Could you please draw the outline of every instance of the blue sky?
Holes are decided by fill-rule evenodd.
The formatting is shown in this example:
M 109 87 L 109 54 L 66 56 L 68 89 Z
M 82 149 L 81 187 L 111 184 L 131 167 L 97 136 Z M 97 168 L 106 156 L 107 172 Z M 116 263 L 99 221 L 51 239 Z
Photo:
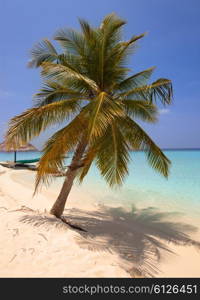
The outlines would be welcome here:
M 159 124 L 153 125 L 144 125 L 147 131 L 161 147 L 168 148 L 188 148 L 200 147 L 200 65 L 199 61 L 200 49 L 200 0 L 103 0 L 99 1 L 89 0 L 61 0 L 57 1 L 47 0 L 0 0 L 1 9 L 0 28 L 1 43 L 0 48 L 0 101 L 1 105 L 0 116 L 0 139 L 1 141 L 9 119 L 32 105 L 32 96 L 41 86 L 40 74 L 38 69 L 28 69 L 27 64 L 31 47 L 43 38 L 50 38 L 58 28 L 67 27 L 79 28 L 77 18 L 81 17 L 90 21 L 93 25 L 97 25 L 106 14 L 113 12 L 126 19 L 127 23 L 124 34 L 126 39 L 134 34 L 139 34 L 147 31 L 148 35 L 140 42 L 138 51 L 133 57 L 129 66 L 136 72 L 152 66 L 157 66 L 152 80 L 161 77 L 172 79 L 174 90 L 174 103 L 166 110 L 161 111 Z

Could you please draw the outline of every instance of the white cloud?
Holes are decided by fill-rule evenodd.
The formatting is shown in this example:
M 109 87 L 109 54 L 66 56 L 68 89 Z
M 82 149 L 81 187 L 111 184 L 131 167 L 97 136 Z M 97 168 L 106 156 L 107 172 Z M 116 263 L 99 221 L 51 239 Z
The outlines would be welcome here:
M 159 114 L 167 114 L 171 111 L 168 109 L 160 109 L 158 110 Z

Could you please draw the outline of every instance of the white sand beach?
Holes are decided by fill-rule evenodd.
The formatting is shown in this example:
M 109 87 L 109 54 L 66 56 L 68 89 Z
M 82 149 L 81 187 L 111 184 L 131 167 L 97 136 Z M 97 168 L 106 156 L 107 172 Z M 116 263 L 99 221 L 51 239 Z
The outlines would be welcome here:
M 92 204 L 92 198 L 88 201 L 72 201 L 82 192 L 75 187 L 68 203 L 65 212 L 71 222 L 82 226 L 87 232 L 80 232 L 71 228 L 47 212 L 52 205 L 56 195 L 51 190 L 40 193 L 33 198 L 33 190 L 31 185 L 19 183 L 16 179 L 19 173 L 32 172 L 24 170 L 16 170 L 0 167 L 0 216 L 1 220 L 0 233 L 0 277 L 122 277 L 143 276 L 151 273 L 156 277 L 200 277 L 200 251 L 198 245 L 189 240 L 187 235 L 182 238 L 182 245 L 177 245 L 173 242 L 167 242 L 163 240 L 159 240 L 158 236 L 162 237 L 162 232 L 154 239 L 154 233 L 145 233 L 145 226 L 141 223 L 141 219 L 136 218 L 133 224 L 127 214 L 118 215 L 117 210 L 99 206 Z M 193 238 L 200 241 L 199 232 L 191 234 Z M 156 248 L 162 257 L 160 261 L 155 258 Z M 151 240 L 154 245 L 147 247 Z M 168 253 L 170 248 L 175 254 Z M 148 234 L 148 242 L 144 240 Z M 150 255 L 146 249 L 150 249 Z M 83 196 L 88 200 L 87 195 Z

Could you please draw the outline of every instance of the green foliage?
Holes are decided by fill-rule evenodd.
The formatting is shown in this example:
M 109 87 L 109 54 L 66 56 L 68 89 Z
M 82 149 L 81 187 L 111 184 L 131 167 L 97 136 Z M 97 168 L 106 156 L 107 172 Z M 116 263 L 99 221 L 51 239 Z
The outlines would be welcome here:
M 93 27 L 86 21 L 82 19 L 79 20 L 81 31 L 79 32 L 72 29 L 62 29 L 57 31 L 53 38 L 61 45 L 62 52 L 60 54 L 50 41 L 46 39 L 34 46 L 31 55 L 30 67 L 40 67 L 43 80 L 43 87 L 34 97 L 36 106 L 15 117 L 10 121 L 6 139 L 8 148 L 14 145 L 16 147 L 27 142 L 39 134 L 49 126 L 68 120 L 67 125 L 52 136 L 46 143 L 43 150 L 43 155 L 39 163 L 36 184 L 36 188 L 41 182 L 48 182 L 52 177 L 52 173 L 62 167 L 67 152 L 73 151 L 84 136 L 87 146 L 82 159 L 83 165 L 78 174 L 81 182 L 88 172 L 91 165 L 95 162 L 101 173 L 110 186 L 122 184 L 125 177 L 128 173 L 129 150 L 145 150 L 148 161 L 152 167 L 163 175 L 168 176 L 170 162 L 158 147 L 138 124 L 137 120 L 153 123 L 157 121 L 158 115 L 157 105 L 158 101 L 164 105 L 169 105 L 172 100 L 172 85 L 170 80 L 161 78 L 152 83 L 148 82 L 155 68 L 153 67 L 135 74 L 130 74 L 131 70 L 127 68 L 129 56 L 136 50 L 137 42 L 146 34 L 136 35 L 127 41 L 122 41 L 122 28 L 126 22 L 114 14 L 110 14 L 104 18 L 99 27 Z

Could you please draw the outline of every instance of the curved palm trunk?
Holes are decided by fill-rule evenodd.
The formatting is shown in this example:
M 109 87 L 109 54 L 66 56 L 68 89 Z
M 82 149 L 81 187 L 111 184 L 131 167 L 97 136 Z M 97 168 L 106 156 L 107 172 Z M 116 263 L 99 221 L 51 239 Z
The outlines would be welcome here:
M 59 195 L 50 212 L 50 213 L 54 215 L 58 218 L 60 218 L 64 210 L 65 205 L 73 184 L 73 182 L 77 174 L 79 168 L 83 166 L 83 164 L 81 164 L 81 160 L 85 151 L 87 144 L 83 138 L 82 140 L 78 145 L 73 157 L 70 165 L 66 173 L 66 177 Z

